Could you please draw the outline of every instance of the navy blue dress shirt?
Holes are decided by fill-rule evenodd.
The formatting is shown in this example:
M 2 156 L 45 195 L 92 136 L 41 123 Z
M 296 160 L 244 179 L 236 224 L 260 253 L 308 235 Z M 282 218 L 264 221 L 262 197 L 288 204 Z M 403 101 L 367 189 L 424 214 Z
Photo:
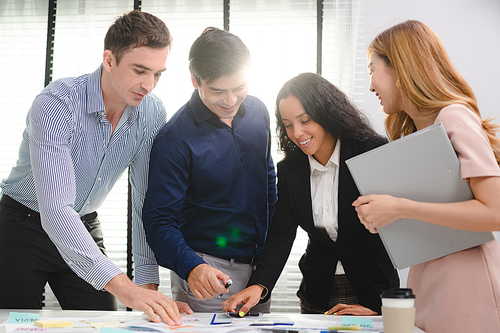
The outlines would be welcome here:
M 243 258 L 259 255 L 262 250 L 273 213 L 276 196 L 275 171 L 270 150 L 270 137 L 269 114 L 264 104 L 257 97 L 247 96 L 234 118 L 231 127 L 223 122 L 202 103 L 196 89 L 189 102 L 176 112 L 159 133 L 155 140 L 151 153 L 149 183 L 143 209 L 143 219 L 147 240 L 160 265 L 173 270 L 184 280 L 194 267 L 204 262 L 194 251 L 221 257 Z

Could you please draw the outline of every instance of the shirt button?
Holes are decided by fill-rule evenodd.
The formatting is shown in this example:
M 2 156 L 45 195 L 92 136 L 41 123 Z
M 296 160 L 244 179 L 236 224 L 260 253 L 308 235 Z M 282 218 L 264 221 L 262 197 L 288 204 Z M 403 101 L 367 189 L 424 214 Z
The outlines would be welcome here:
M 96 180 L 101 181 L 101 177 L 100 177 Z
M 87 201 L 86 204 L 90 204 L 90 201 Z

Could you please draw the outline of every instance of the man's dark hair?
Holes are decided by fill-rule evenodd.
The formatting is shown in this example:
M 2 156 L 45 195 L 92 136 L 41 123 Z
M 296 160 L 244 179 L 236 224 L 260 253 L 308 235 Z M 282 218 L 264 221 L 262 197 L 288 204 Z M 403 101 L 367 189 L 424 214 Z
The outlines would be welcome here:
M 203 32 L 195 41 L 190 49 L 189 58 L 189 67 L 190 71 L 200 85 L 201 80 L 205 80 L 209 83 L 222 77 L 226 76 L 230 76 L 249 65 L 250 61 L 250 53 L 246 46 L 239 37 L 224 30 L 212 27 L 208 27 Z
M 131 49 L 143 46 L 154 48 L 160 48 L 171 47 L 172 38 L 168 29 L 164 22 L 155 16 L 138 10 L 134 10 L 118 18 L 109 28 L 104 41 L 104 49 L 109 50 L 113 53 L 118 64 L 125 53 Z

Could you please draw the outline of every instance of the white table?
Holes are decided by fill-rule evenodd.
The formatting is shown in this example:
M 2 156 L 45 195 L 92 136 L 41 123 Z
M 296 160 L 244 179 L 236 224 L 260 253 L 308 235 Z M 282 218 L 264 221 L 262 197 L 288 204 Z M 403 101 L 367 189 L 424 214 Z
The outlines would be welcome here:
M 131 312 L 123 311 L 92 311 L 60 310 L 4 310 L 0 309 L 0 324 L 6 321 L 9 317 L 10 312 L 15 312 L 39 314 L 41 319 L 83 318 L 98 318 L 112 314 L 126 316 L 131 314 L 140 315 L 140 313 L 136 311 Z M 272 315 L 280 315 L 285 316 L 293 320 L 296 324 L 295 326 L 301 322 L 306 322 L 310 323 L 314 322 L 318 324 L 324 324 L 326 325 L 333 320 L 341 321 L 342 320 L 340 316 L 335 316 L 335 320 L 332 316 L 327 316 L 320 314 L 307 315 L 296 313 L 272 313 Z M 199 313 L 194 315 L 196 318 L 212 318 L 214 314 L 206 313 Z M 370 316 L 362 318 L 371 318 L 374 323 L 383 321 L 381 316 Z M 246 328 L 244 332 L 260 332 L 257 328 Z M 213 326 L 213 332 L 218 332 L 222 325 Z M 416 327 L 414 329 L 414 333 L 425 333 L 425 332 Z M 58 332 L 71 331 L 71 329 L 66 330 L 62 329 L 58 329 Z M 4 327 L 0 327 L 0 333 L 5 333 Z M 195 332 L 196 330 L 191 329 L 190 332 Z M 188 317 L 190 316 L 183 315 L 183 317 Z M 171 330 L 175 332 L 179 330 Z

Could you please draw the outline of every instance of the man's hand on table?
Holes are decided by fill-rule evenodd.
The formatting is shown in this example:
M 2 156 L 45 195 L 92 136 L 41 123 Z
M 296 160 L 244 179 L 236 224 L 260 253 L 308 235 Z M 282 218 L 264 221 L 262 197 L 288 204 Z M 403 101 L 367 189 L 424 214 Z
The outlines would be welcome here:
M 147 284 L 140 287 L 136 285 L 124 274 L 119 274 L 109 281 L 104 289 L 114 295 L 121 303 L 130 308 L 142 311 L 154 322 L 160 322 L 160 319 L 170 326 L 178 326 L 182 324 L 181 312 L 189 314 L 193 313 L 187 303 L 179 302 L 174 301 L 157 290 L 156 284 Z

